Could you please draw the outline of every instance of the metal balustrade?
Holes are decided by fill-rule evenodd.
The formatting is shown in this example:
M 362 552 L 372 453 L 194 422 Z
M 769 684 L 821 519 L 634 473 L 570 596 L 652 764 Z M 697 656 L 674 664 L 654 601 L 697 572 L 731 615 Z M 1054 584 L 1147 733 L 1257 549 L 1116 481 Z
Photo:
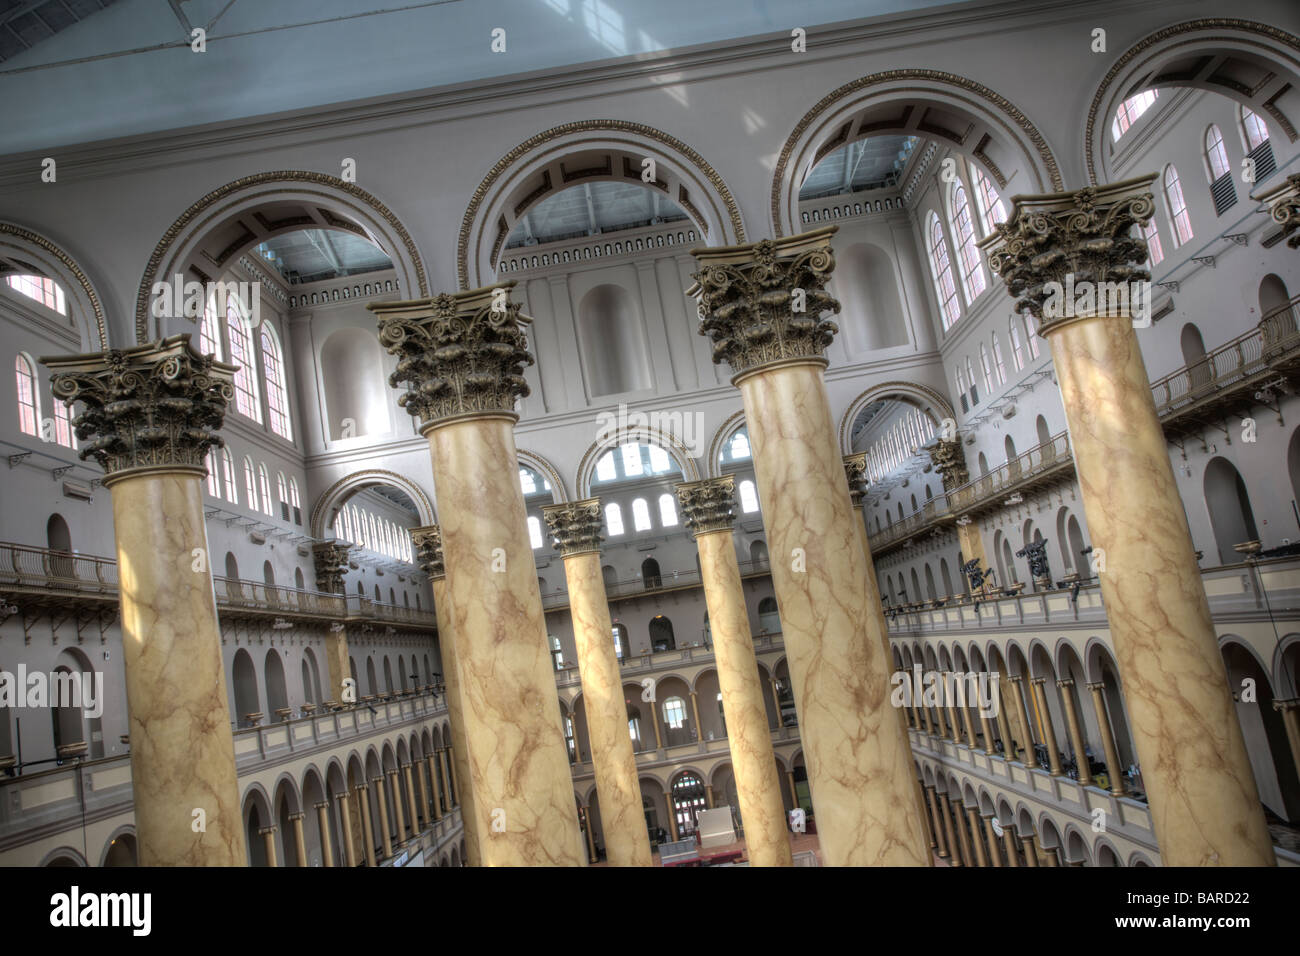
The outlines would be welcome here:
M 700 586 L 701 582 L 700 572 L 693 570 L 671 570 L 652 575 L 640 575 L 634 578 L 605 582 L 606 597 L 610 600 L 639 596 L 679 588 Z M 544 609 L 551 610 L 569 605 L 567 584 L 541 596 Z M 751 560 L 739 562 L 741 578 L 770 572 L 770 562 L 766 560 Z

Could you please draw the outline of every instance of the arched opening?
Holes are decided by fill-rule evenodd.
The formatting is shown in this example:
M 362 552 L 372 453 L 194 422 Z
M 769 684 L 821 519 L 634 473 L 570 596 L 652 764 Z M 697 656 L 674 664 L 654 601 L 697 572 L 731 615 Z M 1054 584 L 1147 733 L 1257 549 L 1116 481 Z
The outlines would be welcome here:
M 235 715 L 239 726 L 253 726 L 261 716 L 260 703 L 257 680 L 253 661 L 247 650 L 240 648 L 234 655 L 232 669 L 232 682 L 235 701 Z
M 321 348 L 320 359 L 326 417 L 329 424 L 329 439 L 336 440 L 384 434 L 392 430 L 389 405 L 392 400 L 386 381 L 381 347 L 375 332 L 360 328 L 342 328 L 331 333 Z
M 134 834 L 128 833 L 122 833 L 113 839 L 110 843 L 103 862 L 103 867 L 134 867 L 138 865 L 137 846 Z
M 1281 819 L 1294 823 L 1300 820 L 1300 784 L 1282 716 L 1273 706 L 1274 692 L 1269 676 L 1259 664 L 1252 653 L 1234 640 L 1228 640 L 1221 648 L 1229 683 L 1262 804 Z
M 677 823 L 678 836 L 685 838 L 695 833 L 697 825 L 696 818 L 699 811 L 707 808 L 706 791 L 702 781 L 694 772 L 686 771 L 675 780 L 672 787 L 673 813 Z
M 676 649 L 676 645 L 672 622 L 661 613 L 650 620 L 649 627 L 649 633 L 652 650 L 656 652 Z
M 1185 364 L 1188 369 L 1189 379 L 1189 387 L 1193 393 L 1206 387 L 1212 378 L 1212 371 L 1206 356 L 1206 351 L 1201 332 L 1195 324 L 1187 323 L 1180 332 L 1180 345 Z
M 274 649 L 268 649 L 265 664 L 265 674 L 267 698 L 267 705 L 270 713 L 281 719 L 288 719 L 288 701 L 287 688 L 283 664 L 280 654 Z
M 578 328 L 589 393 L 592 398 L 649 389 L 653 382 L 653 373 L 649 365 L 649 352 L 636 300 L 621 286 L 607 283 L 597 286 L 586 293 L 578 304 Z
M 899 297 L 897 270 L 891 256 L 883 249 L 871 243 L 858 242 L 836 252 L 836 268 L 831 281 L 832 291 L 841 302 L 845 334 L 854 350 L 862 352 L 908 344 L 906 316 Z M 852 161 L 847 153 L 859 153 L 872 142 L 865 140 L 828 154 L 809 177 L 814 180 L 813 192 L 824 174 L 820 170 L 826 166 L 841 168 L 844 161 Z M 895 155 L 886 155 L 883 161 L 891 171 L 900 149 L 895 149 Z M 906 137 L 885 138 L 905 142 Z M 860 161 L 855 171 L 862 171 Z M 810 190 L 805 182 L 805 193 Z
M 1043 414 L 1036 417 L 1035 425 L 1037 440 L 1039 445 L 1047 445 L 1051 440 L 1052 436 L 1047 422 Z
M 643 584 L 646 589 L 653 589 L 662 587 L 662 579 L 658 562 L 653 558 L 647 558 L 642 562 L 641 571 Z
M 769 558 L 768 547 L 762 539 L 751 542 L 749 550 L 750 560 L 753 566 L 757 567 L 767 565 Z
M 760 600 L 757 608 L 759 617 L 760 630 L 765 633 L 780 633 L 782 628 L 779 616 L 777 601 L 773 596 L 767 596 Z
M 59 513 L 52 513 L 47 520 L 47 546 L 52 553 L 50 557 L 50 572 L 55 576 L 63 578 L 72 578 L 76 577 L 74 561 L 71 556 L 73 550 L 70 531 L 66 521 Z
M 1221 564 L 1238 563 L 1242 556 L 1233 549 L 1235 545 L 1257 540 L 1259 536 L 1245 484 L 1236 468 L 1223 457 L 1215 457 L 1207 466 L 1204 479 L 1204 496 L 1215 538 Z

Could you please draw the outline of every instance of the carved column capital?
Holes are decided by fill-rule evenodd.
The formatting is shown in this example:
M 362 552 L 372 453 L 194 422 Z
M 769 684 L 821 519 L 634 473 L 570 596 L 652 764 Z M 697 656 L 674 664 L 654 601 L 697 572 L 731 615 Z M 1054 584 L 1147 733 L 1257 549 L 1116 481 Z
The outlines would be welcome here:
M 599 497 L 580 501 L 553 505 L 543 507 L 543 517 L 554 539 L 556 547 L 564 558 L 592 552 L 599 553 L 602 540 L 602 515 Z
M 336 538 L 332 540 L 313 544 L 312 549 L 313 562 L 316 570 L 316 586 L 319 591 L 334 594 L 341 594 L 345 592 L 344 577 L 348 569 L 349 554 L 353 546 Z
M 1001 277 L 1018 310 L 1029 311 L 1038 321 L 1041 335 L 1059 322 L 1099 314 L 1113 314 L 1106 306 L 1117 301 L 1108 290 L 1123 296 L 1122 316 L 1127 320 L 1135 284 L 1144 282 L 1149 290 L 1148 251 L 1145 239 L 1131 234 L 1135 225 L 1143 224 L 1152 217 L 1155 207 L 1150 187 L 1158 175 L 1154 173 L 1109 185 L 1088 187 L 1072 192 L 1017 197 L 1009 219 L 978 244 L 986 251 L 992 271 Z M 1092 307 L 1086 306 L 1085 289 L 1091 289 Z
M 1300 174 L 1292 174 L 1280 183 L 1250 197 L 1267 205 L 1272 219 L 1283 227 L 1282 236 L 1287 238 L 1287 245 L 1294 249 L 1300 249 Z
M 522 374 L 525 367 L 533 363 L 524 329 L 533 320 L 521 313 L 519 304 L 508 302 L 513 280 L 488 287 L 402 302 L 372 303 L 366 307 L 379 316 L 379 342 L 399 359 L 396 370 L 388 379 L 393 388 L 406 387 L 397 402 L 413 416 L 418 416 L 424 431 L 447 421 L 489 415 L 516 417 L 515 401 L 531 392 Z
M 443 558 L 440 527 L 435 525 L 410 529 L 410 533 L 417 562 L 423 571 L 433 580 L 439 580 L 445 577 L 445 566 Z
M 681 508 L 684 522 L 695 536 L 718 531 L 731 531 L 734 525 L 734 476 L 728 475 L 716 478 L 678 484 L 675 489 Z
M 740 246 L 692 250 L 699 268 L 689 294 L 698 298 L 700 323 L 698 331 L 711 339 L 713 363 L 727 362 L 736 376 L 778 364 L 813 360 L 825 364 L 824 352 L 839 328 L 821 315 L 826 312 L 840 312 L 840 304 L 825 290 L 826 282 L 835 265 L 829 241 L 838 228 L 831 226 L 792 236 Z
M 82 411 L 71 422 L 81 443 L 80 458 L 94 458 L 106 472 L 105 486 L 136 473 L 186 471 L 205 475 L 205 457 L 211 447 L 225 445 L 218 433 L 228 404 L 234 396 L 233 378 L 238 367 L 217 362 L 192 350 L 188 335 L 179 335 L 128 349 L 78 355 L 45 357 L 40 360 L 53 372 L 51 386 L 53 397 L 66 403 L 82 402 Z
M 940 438 L 928 451 L 935 469 L 941 474 L 945 491 L 949 491 L 966 483 L 969 479 L 969 472 L 965 460 L 963 447 L 960 439 L 945 440 Z
M 866 453 L 864 452 L 843 457 L 844 465 L 852 504 L 855 509 L 863 508 L 863 501 L 868 485 Z

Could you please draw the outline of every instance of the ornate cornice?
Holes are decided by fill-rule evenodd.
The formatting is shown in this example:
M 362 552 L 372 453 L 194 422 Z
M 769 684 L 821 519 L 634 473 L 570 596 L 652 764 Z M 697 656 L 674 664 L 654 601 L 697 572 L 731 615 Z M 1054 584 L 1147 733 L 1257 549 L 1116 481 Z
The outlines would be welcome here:
M 544 519 L 554 539 L 555 545 L 564 558 L 593 552 L 599 553 L 602 540 L 602 514 L 599 498 L 590 498 L 577 502 L 544 506 L 542 510 Z
M 778 363 L 810 359 L 826 363 L 824 352 L 839 328 L 833 322 L 820 318 L 824 312 L 840 312 L 840 305 L 824 288 L 835 263 L 829 240 L 838 228 L 832 226 L 781 239 L 719 249 L 697 249 L 692 252 L 700 266 L 689 294 L 698 295 L 700 320 L 699 334 L 708 336 L 713 344 L 712 357 L 714 364 L 726 361 L 736 376 Z
M 88 278 L 72 258 L 61 249 L 39 234 L 13 223 L 0 221 L 0 236 L 6 235 L 38 247 L 58 260 L 76 280 L 90 303 L 100 347 L 106 351 L 109 346 L 104 309 L 102 303 Z
M 1300 52 L 1300 38 L 1281 29 L 1256 22 L 1237 18 L 1202 18 L 1173 25 L 1157 31 L 1145 37 L 1119 57 L 1099 84 L 1088 111 L 1084 139 L 1086 168 L 1090 183 L 1098 182 L 1095 151 L 1095 139 L 1101 106 L 1118 75 L 1137 57 L 1157 44 L 1190 33 L 1205 33 L 1179 42 L 1173 46 L 1186 46 L 1204 42 L 1216 45 L 1224 40 L 1222 31 L 1233 30 L 1254 35 Z M 1233 41 L 1272 52 L 1265 42 L 1244 37 L 1230 37 Z M 1294 142 L 1295 136 L 1293 130 L 1288 133 Z
M 962 444 L 959 439 L 949 440 L 939 439 L 933 447 L 928 450 L 935 469 L 941 474 L 945 491 L 949 491 L 966 483 L 969 479 L 969 473 L 965 460 Z
M 316 573 L 316 585 L 318 590 L 333 594 L 341 594 L 345 592 L 344 577 L 349 567 L 348 558 L 353 545 L 337 540 L 312 544 L 312 555 Z
M 1300 174 L 1292 174 L 1281 183 L 1250 197 L 1268 205 L 1271 217 L 1277 223 L 1282 226 L 1282 236 L 1289 237 L 1286 244 L 1293 249 L 1300 248 L 1300 206 Z
M 1092 186 L 1068 193 L 1018 197 L 1007 222 L 995 225 L 995 231 L 978 244 L 987 252 L 991 270 L 1001 277 L 1019 310 L 1027 310 L 1038 319 L 1040 335 L 1063 320 L 1075 317 L 1072 308 L 1056 309 L 1050 300 L 1060 301 L 1062 290 L 1087 282 L 1096 285 L 1104 283 L 1128 284 L 1149 281 L 1147 243 L 1139 236 L 1132 235 L 1133 227 L 1150 219 L 1155 207 L 1149 187 L 1158 174 L 1148 175 L 1105 186 Z
M 319 538 L 329 537 L 330 532 L 324 520 L 335 499 L 341 497 L 343 492 L 350 492 L 355 488 L 363 489 L 374 484 L 388 484 L 396 487 L 411 498 L 419 513 L 420 520 L 436 520 L 434 508 L 425 492 L 409 477 L 388 470 L 372 469 L 345 476 L 334 483 L 319 497 L 311 513 L 310 527 L 312 536 Z
M 770 199 L 770 211 L 774 233 L 779 238 L 782 234 L 780 211 L 783 185 L 797 144 L 807 131 L 822 115 L 846 98 L 873 87 L 900 81 L 922 81 L 963 91 L 992 106 L 1024 134 L 1041 159 L 1053 190 L 1064 189 L 1064 183 L 1056 160 L 1044 137 L 1034 124 L 1009 100 L 975 81 L 943 71 L 927 69 L 898 69 L 875 73 L 844 84 L 818 101 L 798 122 L 784 144 L 775 167 Z M 890 95 L 930 94 L 936 91 L 919 85 L 890 89 Z
M 861 508 L 868 484 L 866 452 L 843 456 L 843 461 L 852 504 L 855 509 Z
M 675 489 L 681 507 L 684 523 L 696 536 L 719 531 L 731 531 L 734 525 L 734 494 L 735 480 L 733 474 L 694 482 L 678 484 Z
M 130 349 L 80 355 L 49 357 L 40 359 L 52 372 L 51 389 L 54 397 L 67 403 L 82 402 L 83 410 L 72 422 L 81 445 L 80 458 L 94 458 L 108 475 L 105 485 L 143 471 L 191 471 L 206 475 L 205 458 L 210 447 L 225 445 L 219 434 L 227 405 L 234 396 L 233 378 L 237 368 L 198 354 L 190 346 L 188 336 L 180 335 Z
M 718 174 L 699 154 L 679 140 L 653 127 L 638 123 L 620 120 L 586 120 L 564 124 L 536 134 L 513 148 L 494 165 L 473 193 L 463 218 L 457 245 L 457 260 L 458 280 L 463 289 L 470 283 L 468 258 L 471 236 L 485 198 L 496 183 L 513 165 L 530 152 L 552 141 L 578 133 L 618 132 L 639 135 L 660 143 L 695 167 L 714 189 L 726 210 L 735 238 L 742 243 L 746 239 L 738 205 L 725 183 Z M 707 232 L 707 223 L 697 219 L 697 226 Z M 579 141 L 574 143 L 574 149 L 581 149 L 584 145 Z M 641 144 L 629 142 L 629 146 L 641 149 Z
M 440 527 L 435 525 L 409 529 L 417 563 L 432 580 L 439 580 L 445 577 L 445 567 L 442 549 Z
M 326 200 L 338 201 L 342 192 L 367 206 L 391 227 L 403 245 L 414 269 L 419 292 L 426 295 L 428 290 L 424 264 L 410 235 L 397 217 L 373 195 L 357 186 L 329 174 L 299 170 L 279 170 L 251 175 L 235 180 L 208 193 L 185 210 L 168 228 L 150 256 L 137 295 L 135 324 L 137 341 L 142 343 L 148 336 L 149 302 L 158 271 L 164 259 L 181 233 L 195 220 L 216 204 L 241 191 L 264 185 L 304 183 L 327 187 L 334 192 L 295 190 L 305 195 L 314 195 Z M 270 190 L 265 195 L 268 200 L 285 198 L 281 190 Z
M 488 414 L 515 416 L 515 400 L 531 393 L 522 373 L 525 366 L 534 364 L 523 329 L 532 320 L 521 313 L 519 304 L 507 301 L 515 282 L 509 281 L 498 285 L 418 300 L 367 305 L 379 318 L 379 340 L 398 360 L 396 371 L 388 378 L 391 387 L 407 386 L 397 402 L 427 428 L 449 420 Z

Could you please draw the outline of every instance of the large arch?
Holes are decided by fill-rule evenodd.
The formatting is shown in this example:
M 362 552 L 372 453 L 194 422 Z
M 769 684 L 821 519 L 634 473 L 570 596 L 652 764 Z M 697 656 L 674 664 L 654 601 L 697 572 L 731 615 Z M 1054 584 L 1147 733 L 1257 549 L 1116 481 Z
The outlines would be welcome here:
M 852 439 L 853 425 L 861 411 L 874 402 L 887 398 L 899 398 L 918 408 L 934 421 L 937 428 L 942 430 L 944 420 L 956 421 L 955 413 L 945 397 L 936 390 L 925 385 L 900 381 L 888 381 L 870 387 L 852 400 L 840 420 L 839 437 L 842 455 L 852 454 Z
M 746 235 L 738 204 L 717 172 L 697 153 L 681 141 L 651 126 L 623 120 L 595 119 L 564 124 L 536 134 L 510 150 L 491 169 L 475 191 L 465 212 L 457 244 L 457 273 L 461 288 L 476 288 L 491 282 L 500 250 L 517 221 L 536 203 L 576 181 L 641 181 L 643 159 L 655 160 L 657 181 L 648 185 L 660 189 L 688 213 L 710 245 L 744 244 Z
M 106 351 L 110 346 L 108 323 L 102 299 L 91 280 L 73 258 L 59 246 L 39 233 L 12 222 L 0 221 L 0 261 L 25 274 L 34 267 L 45 277 L 53 280 L 62 287 L 67 298 L 70 324 L 79 339 L 81 352 Z
M 975 81 L 940 70 L 908 68 L 878 72 L 846 83 L 821 99 L 798 121 L 781 151 L 773 175 L 769 209 L 775 237 L 801 232 L 797 193 L 807 173 L 830 151 L 871 134 L 900 133 L 936 137 L 962 150 L 984 167 L 1001 189 L 1022 193 L 1043 193 L 1065 189 L 1058 162 L 1040 130 L 1009 100 Z
M 148 260 L 138 292 L 135 308 L 136 345 L 161 337 L 166 333 L 151 316 L 149 308 L 153 285 L 178 273 L 186 274 L 191 264 L 200 265 L 204 275 L 225 270 L 250 246 L 278 234 L 308 228 L 342 229 L 370 239 L 391 258 L 400 288 L 407 299 L 430 295 L 424 262 L 409 232 L 387 206 L 366 190 L 329 174 L 300 170 L 281 170 L 245 176 L 209 192 L 185 210 L 166 231 Z M 179 327 L 170 332 L 189 330 Z
M 374 485 L 390 485 L 404 492 L 415 505 L 419 513 L 420 526 L 429 526 L 437 523 L 435 510 L 428 496 L 412 479 L 394 472 L 380 469 L 372 469 L 352 474 L 338 480 L 322 494 L 313 508 L 310 523 L 312 537 L 319 539 L 330 538 L 334 533 L 330 530 L 334 515 L 344 501 L 359 491 Z
M 1125 98 L 1152 87 L 1189 87 L 1214 91 L 1273 119 L 1293 143 L 1297 138 L 1296 128 L 1276 103 L 1285 95 L 1289 104 L 1300 106 L 1300 40 L 1283 30 L 1257 22 L 1234 18 L 1205 18 L 1178 23 L 1149 34 L 1120 55 L 1100 83 L 1088 111 L 1084 135 L 1085 163 L 1090 184 L 1114 180 L 1109 162 L 1112 152 L 1109 136 L 1110 121 Z
M 607 450 L 632 441 L 641 442 L 658 446 L 670 456 L 681 469 L 683 482 L 700 481 L 698 465 L 690 451 L 682 441 L 672 434 L 656 428 L 638 427 L 617 430 L 593 443 L 584 454 L 579 465 L 576 485 L 579 500 L 591 497 L 591 481 L 599 458 Z
M 567 503 L 569 499 L 564 481 L 555 467 L 549 460 L 536 453 L 522 449 L 517 449 L 517 457 L 520 464 L 533 470 L 544 477 L 550 483 L 552 496 L 554 503 Z

